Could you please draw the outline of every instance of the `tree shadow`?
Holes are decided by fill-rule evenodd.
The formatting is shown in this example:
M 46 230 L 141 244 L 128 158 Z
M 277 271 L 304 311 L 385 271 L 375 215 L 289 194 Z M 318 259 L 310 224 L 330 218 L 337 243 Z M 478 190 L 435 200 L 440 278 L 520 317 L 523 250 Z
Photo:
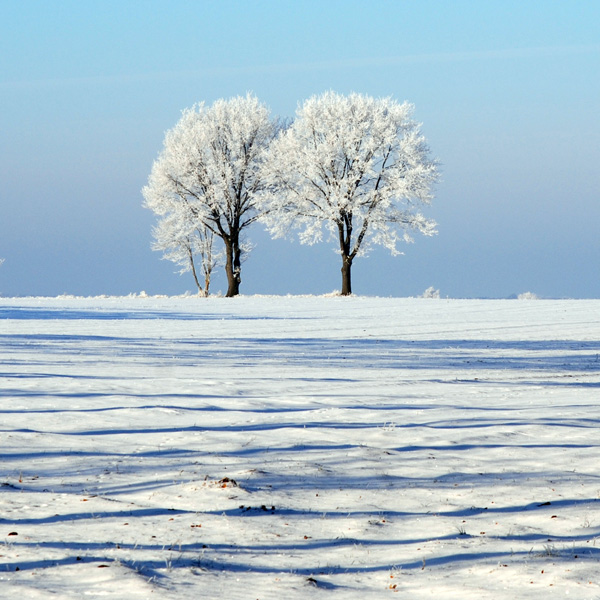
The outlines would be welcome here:
M 410 396 L 410 387 L 385 389 L 375 404 L 368 388 L 379 376 L 383 381 L 399 372 L 408 382 L 435 384 L 440 397 L 454 386 L 495 386 L 562 390 L 569 388 L 586 393 L 600 386 L 600 341 L 457 339 L 404 340 L 383 338 L 273 337 L 237 337 L 226 344 L 219 337 L 173 340 L 139 336 L 54 334 L 50 333 L 0 334 L 3 403 L 0 412 L 7 417 L 25 415 L 26 423 L 1 425 L 1 433 L 19 438 L 3 446 L 2 469 L 26 471 L 22 483 L 5 475 L 0 494 L 52 495 L 45 482 L 55 471 L 71 469 L 75 460 L 87 462 L 85 474 L 71 473 L 59 492 L 73 494 L 93 493 L 112 501 L 143 490 L 171 491 L 170 473 L 187 473 L 178 477 L 178 485 L 195 485 L 199 461 L 229 473 L 243 464 L 253 472 L 238 482 L 246 504 L 234 507 L 223 499 L 215 509 L 189 510 L 167 507 L 127 506 L 117 510 L 62 512 L 45 516 L 0 518 L 5 529 L 36 526 L 50 532 L 44 540 L 10 542 L 15 548 L 64 550 L 64 558 L 3 561 L 0 568 L 28 570 L 86 562 L 113 562 L 115 544 L 50 539 L 53 525 L 124 519 L 143 525 L 144 520 L 168 516 L 229 518 L 237 523 L 333 520 L 407 520 L 414 529 L 425 519 L 466 519 L 484 515 L 543 515 L 548 524 L 554 511 L 598 509 L 598 498 L 587 497 L 481 506 L 462 506 L 437 510 L 391 510 L 385 506 L 319 510 L 317 506 L 266 505 L 271 497 L 302 497 L 341 490 L 359 496 L 365 493 L 449 490 L 458 484 L 475 490 L 504 481 L 524 489 L 533 480 L 549 480 L 557 475 L 549 467 L 541 471 L 487 470 L 482 474 L 458 470 L 443 472 L 427 469 L 428 453 L 468 455 L 471 451 L 594 450 L 599 444 L 570 439 L 568 431 L 596 431 L 600 420 L 588 412 L 590 404 L 580 404 L 575 415 L 522 416 L 522 406 L 479 406 L 453 399 L 444 405 L 454 415 L 437 414 L 443 404 L 432 397 Z M 311 565 L 293 571 L 307 578 L 317 574 L 373 573 L 398 568 L 412 570 L 423 569 L 423 558 L 396 561 L 393 550 L 431 543 L 482 540 L 480 536 L 445 533 L 428 537 L 414 533 L 387 539 L 365 533 L 348 537 L 250 543 L 184 543 L 173 547 L 160 543 L 120 544 L 140 559 L 122 562 L 150 576 L 165 576 L 165 553 L 174 553 L 171 569 L 195 567 L 218 572 L 279 574 L 275 555 L 301 553 Z M 163 367 L 166 361 L 179 367 L 230 369 L 234 381 L 237 367 L 258 367 L 262 382 L 281 390 L 280 368 L 286 367 L 285 384 L 298 386 L 299 392 L 288 393 L 287 402 L 248 393 L 241 400 L 257 400 L 256 404 L 225 403 L 228 394 L 137 391 L 133 375 L 144 380 L 148 367 Z M 536 531 L 495 537 L 505 545 L 500 551 L 449 548 L 427 556 L 427 568 L 481 561 L 516 561 L 532 555 L 510 549 L 510 544 L 551 542 L 569 546 L 569 552 L 558 551 L 559 560 L 599 559 L 598 550 L 586 543 L 600 534 L 598 530 L 555 536 L 547 524 Z M 204 314 L 157 311 L 115 311 L 26 309 L 16 306 L 0 309 L 0 319 L 29 320 L 212 320 L 216 319 L 267 320 L 264 316 L 240 317 L 227 312 Z M 552 441 L 463 441 L 459 443 L 412 443 L 401 438 L 415 431 L 429 434 L 506 431 L 527 427 L 558 431 Z M 359 476 L 349 474 L 340 467 L 365 449 L 401 460 L 423 460 L 423 476 L 387 474 L 384 466 Z M 160 440 L 197 433 L 199 441 L 195 446 L 134 450 L 136 437 Z M 96 383 L 124 381 L 118 393 L 102 388 L 96 391 L 47 389 L 50 380 Z M 353 566 L 349 557 L 356 546 L 390 550 L 390 557 L 375 564 Z M 145 426 L 124 419 L 116 424 L 96 422 L 100 414 L 123 411 L 141 411 Z M 140 359 L 127 364 L 136 372 L 118 375 L 95 368 L 97 359 L 124 360 Z M 362 440 L 366 434 L 380 431 L 391 418 L 396 435 L 368 447 Z M 81 417 L 69 430 L 43 426 L 45 415 L 59 419 L 67 414 Z M 93 478 L 116 460 L 123 460 L 124 480 Z M 348 551 L 343 559 L 322 569 L 316 556 L 340 549 Z M 165 409 L 181 412 L 195 420 L 184 427 L 156 411 Z M 71 372 L 63 360 L 74 353 L 88 361 L 82 371 Z M 59 405 L 12 408 L 10 402 L 17 398 L 25 403 L 40 398 Z M 332 397 L 337 411 L 330 416 L 316 412 Z M 217 450 L 210 447 L 211 434 L 230 442 Z M 40 449 L 34 444 L 46 435 L 52 437 L 52 448 Z M 321 400 L 319 405 L 299 405 L 298 395 Z M 299 444 L 289 440 L 300 432 L 315 437 Z M 92 404 L 74 409 L 68 401 L 76 398 Z M 220 424 L 201 423 L 203 417 L 222 416 Z M 40 360 L 33 368 L 27 363 L 33 351 Z M 33 462 L 40 480 L 30 480 Z M 57 374 L 47 367 L 49 362 L 60 367 Z M 281 466 L 286 459 L 294 467 L 287 471 Z M 352 386 L 362 391 L 348 399 Z M 269 399 L 272 404 L 263 407 L 258 401 Z M 93 406 L 101 398 L 108 406 Z M 82 450 L 71 449 L 74 440 Z

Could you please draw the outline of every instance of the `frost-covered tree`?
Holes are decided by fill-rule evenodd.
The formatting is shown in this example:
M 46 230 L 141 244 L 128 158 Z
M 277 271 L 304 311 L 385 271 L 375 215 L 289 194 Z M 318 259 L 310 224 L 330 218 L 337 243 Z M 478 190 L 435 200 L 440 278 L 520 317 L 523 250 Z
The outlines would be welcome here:
M 427 204 L 432 200 L 432 186 L 437 178 L 436 162 L 428 157 L 429 149 L 417 123 L 412 118 L 413 106 L 406 103 L 400 104 L 389 98 L 377 99 L 358 94 L 345 96 L 329 92 L 309 99 L 298 109 L 295 121 L 271 144 L 264 172 L 269 184 L 264 195 L 265 223 L 274 237 L 284 237 L 290 229 L 299 228 L 300 242 L 311 244 L 321 241 L 324 229 L 337 241 L 342 261 L 342 295 L 351 294 L 351 267 L 355 258 L 366 253 L 372 244 L 380 244 L 399 255 L 398 243 L 412 241 L 409 232 L 414 230 L 428 236 L 435 233 L 435 223 L 418 212 L 418 205 Z
M 198 224 L 190 213 L 190 219 L 184 220 L 181 213 L 172 213 L 163 217 L 153 229 L 154 240 L 153 249 L 163 251 L 163 258 L 171 261 L 180 267 L 180 274 L 191 271 L 200 296 L 208 296 L 209 292 L 212 273 L 222 258 L 221 253 L 214 253 L 214 235 L 211 230 L 202 223 Z M 204 276 L 204 283 L 200 283 L 200 276 Z
M 228 282 L 227 297 L 238 295 L 241 281 L 242 233 L 260 216 L 255 199 L 262 186 L 260 168 L 268 145 L 276 134 L 276 125 L 270 118 L 268 108 L 249 93 L 248 96 L 216 101 L 210 108 L 201 103 L 183 111 L 181 119 L 165 136 L 163 150 L 154 164 L 147 185 L 143 190 L 145 205 L 163 219 L 171 219 L 173 223 L 191 223 L 194 228 L 187 228 L 187 234 L 205 229 L 223 241 L 225 252 L 225 266 Z M 179 243 L 182 238 L 175 236 Z

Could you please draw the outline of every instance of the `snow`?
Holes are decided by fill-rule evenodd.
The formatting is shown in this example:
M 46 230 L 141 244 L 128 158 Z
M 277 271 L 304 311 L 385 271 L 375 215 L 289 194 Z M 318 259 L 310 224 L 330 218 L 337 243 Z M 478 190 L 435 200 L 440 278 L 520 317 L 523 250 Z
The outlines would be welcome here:
M 2 597 L 43 598 L 382 598 L 392 596 L 411 598 L 599 598 L 600 477 L 598 473 L 600 360 L 600 301 L 391 299 L 358 297 L 118 298 L 61 298 L 0 298 L 0 348 L 2 465 L 0 480 L 0 588 Z

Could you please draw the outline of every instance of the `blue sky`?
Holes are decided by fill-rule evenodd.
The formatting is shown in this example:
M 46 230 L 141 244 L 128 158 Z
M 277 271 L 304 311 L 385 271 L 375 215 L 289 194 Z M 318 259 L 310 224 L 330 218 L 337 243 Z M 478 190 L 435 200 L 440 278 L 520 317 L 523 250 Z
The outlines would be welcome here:
M 438 222 L 439 235 L 406 246 L 404 256 L 394 257 L 380 249 L 353 265 L 353 289 L 358 294 L 403 296 L 418 295 L 431 285 L 449 297 L 504 297 L 529 290 L 545 297 L 600 297 L 600 169 L 600 3 L 595 0 L 349 1 L 105 1 L 0 0 L 0 258 L 0 295 L 117 294 L 139 292 L 175 294 L 194 289 L 190 275 L 176 275 L 174 266 L 150 249 L 153 215 L 142 207 L 141 193 L 166 131 L 176 123 L 183 107 L 252 91 L 278 115 L 292 117 L 299 101 L 330 89 L 343 93 L 358 92 L 413 102 L 434 156 L 442 162 L 442 178 L 428 214 Z M 271 241 L 259 225 L 248 233 L 256 248 L 243 266 L 242 293 L 325 293 L 340 288 L 339 259 L 330 244 L 307 247 L 281 240 Z M 223 275 L 214 277 L 214 291 L 227 289 Z

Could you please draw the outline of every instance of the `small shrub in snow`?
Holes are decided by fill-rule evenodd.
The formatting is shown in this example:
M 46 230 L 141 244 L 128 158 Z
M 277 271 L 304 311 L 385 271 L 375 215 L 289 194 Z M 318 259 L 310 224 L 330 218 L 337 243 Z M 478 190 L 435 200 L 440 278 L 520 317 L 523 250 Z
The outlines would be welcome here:
M 538 297 L 535 293 L 529 292 L 524 292 L 526 293 L 519 294 L 517 298 L 519 299 L 517 300 L 533 300 L 538 299 Z
M 440 299 L 440 293 L 439 289 L 437 290 L 432 286 L 428 288 L 427 288 L 421 297 L 424 298 Z

